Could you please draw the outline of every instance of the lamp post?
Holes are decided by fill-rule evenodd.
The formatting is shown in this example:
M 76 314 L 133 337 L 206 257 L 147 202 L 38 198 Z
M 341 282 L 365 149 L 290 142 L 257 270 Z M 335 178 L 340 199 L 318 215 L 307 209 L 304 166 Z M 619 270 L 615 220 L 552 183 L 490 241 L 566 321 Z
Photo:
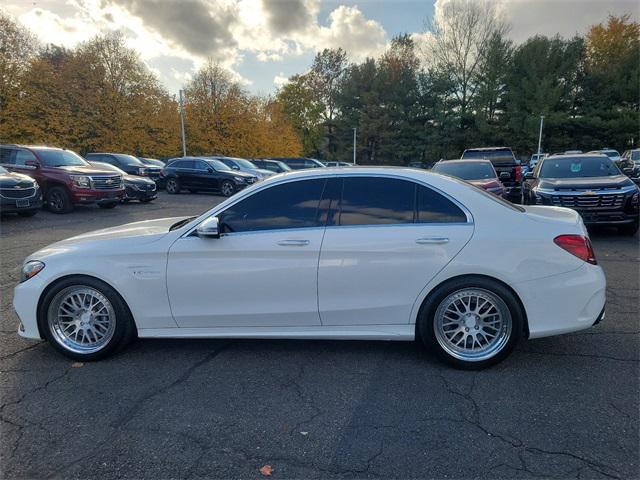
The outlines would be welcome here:
M 184 115 L 184 107 L 183 94 L 183 90 L 179 90 L 179 99 L 180 113 L 181 131 L 182 147 L 183 153 L 183 157 L 186 157 L 186 142 L 185 138 Z
M 354 127 L 353 130 L 353 164 L 355 165 L 357 164 L 356 159 L 356 144 L 357 132 L 357 128 Z
M 541 142 L 543 127 L 544 116 L 541 115 L 540 118 L 539 136 L 538 147 L 537 154 L 538 152 L 538 160 L 539 160 L 541 152 Z

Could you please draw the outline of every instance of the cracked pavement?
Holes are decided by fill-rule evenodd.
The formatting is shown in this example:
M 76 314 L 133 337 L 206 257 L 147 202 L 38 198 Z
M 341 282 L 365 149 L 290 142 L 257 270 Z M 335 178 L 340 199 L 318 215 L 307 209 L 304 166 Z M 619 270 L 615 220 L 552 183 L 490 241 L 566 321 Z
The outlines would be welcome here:
M 168 196 L 162 192 L 156 203 L 123 205 L 110 212 L 88 207 L 60 217 L 42 211 L 34 218 L 3 217 L 0 226 L 0 471 L 1 478 L 260 478 L 259 468 L 269 463 L 276 478 L 640 478 L 640 342 L 639 287 L 640 255 L 638 237 L 618 236 L 612 229 L 591 232 L 597 256 L 606 273 L 608 284 L 607 319 L 599 326 L 574 334 L 523 342 L 509 359 L 492 369 L 479 372 L 458 372 L 442 365 L 415 343 L 334 341 L 170 340 L 138 340 L 123 352 L 107 360 L 78 367 L 45 344 L 21 340 L 16 333 L 17 319 L 11 307 L 12 292 L 23 257 L 51 242 L 84 232 L 137 220 L 199 213 L 221 199 L 205 195 Z

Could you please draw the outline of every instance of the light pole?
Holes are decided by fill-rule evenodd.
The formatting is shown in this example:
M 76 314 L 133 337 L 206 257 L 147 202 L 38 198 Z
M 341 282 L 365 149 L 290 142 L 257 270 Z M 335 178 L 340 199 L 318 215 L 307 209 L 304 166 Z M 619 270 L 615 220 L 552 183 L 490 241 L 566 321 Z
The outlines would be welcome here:
M 355 165 L 357 164 L 356 159 L 356 144 L 357 132 L 357 128 L 354 127 L 353 130 L 353 164 Z
M 543 127 L 544 116 L 541 115 L 540 118 L 539 138 L 538 145 L 538 149 L 537 151 L 538 155 L 538 159 L 540 158 L 541 150 L 541 142 Z
M 183 156 L 186 157 L 186 144 L 185 138 L 184 115 L 184 107 L 183 94 L 183 90 L 179 90 L 179 100 L 180 112 L 181 132 Z

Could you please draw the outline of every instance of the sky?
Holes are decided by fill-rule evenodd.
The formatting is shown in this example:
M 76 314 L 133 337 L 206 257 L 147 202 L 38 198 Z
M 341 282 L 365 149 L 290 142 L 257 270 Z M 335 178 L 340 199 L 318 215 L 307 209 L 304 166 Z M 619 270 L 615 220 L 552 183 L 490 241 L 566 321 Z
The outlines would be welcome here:
M 71 0 L 3 0 L 1 7 L 28 28 L 45 44 L 51 43 L 72 47 L 98 34 L 119 31 L 123 33 L 129 46 L 138 52 L 142 61 L 157 74 L 170 93 L 176 93 L 207 58 L 219 61 L 248 90 L 257 94 L 273 94 L 291 75 L 308 70 L 316 52 L 325 48 L 344 48 L 353 62 L 380 55 L 395 35 L 409 32 L 419 41 L 423 36 L 428 20 L 440 14 L 443 5 L 452 0 Z M 536 34 L 571 36 L 585 33 L 589 26 L 606 20 L 608 15 L 631 14 L 634 20 L 638 20 L 640 7 L 638 0 L 487 0 L 494 2 L 511 26 L 509 35 L 517 44 Z

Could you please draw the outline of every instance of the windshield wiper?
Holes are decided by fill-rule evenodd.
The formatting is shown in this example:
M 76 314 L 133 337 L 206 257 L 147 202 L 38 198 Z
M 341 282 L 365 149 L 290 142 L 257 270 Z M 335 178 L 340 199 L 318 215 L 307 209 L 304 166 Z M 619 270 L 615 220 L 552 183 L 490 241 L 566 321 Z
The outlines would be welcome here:
M 198 217 L 194 216 L 193 216 L 179 221 L 172 225 L 169 229 L 169 231 L 172 231 L 181 227 L 185 225 L 194 219 Z

